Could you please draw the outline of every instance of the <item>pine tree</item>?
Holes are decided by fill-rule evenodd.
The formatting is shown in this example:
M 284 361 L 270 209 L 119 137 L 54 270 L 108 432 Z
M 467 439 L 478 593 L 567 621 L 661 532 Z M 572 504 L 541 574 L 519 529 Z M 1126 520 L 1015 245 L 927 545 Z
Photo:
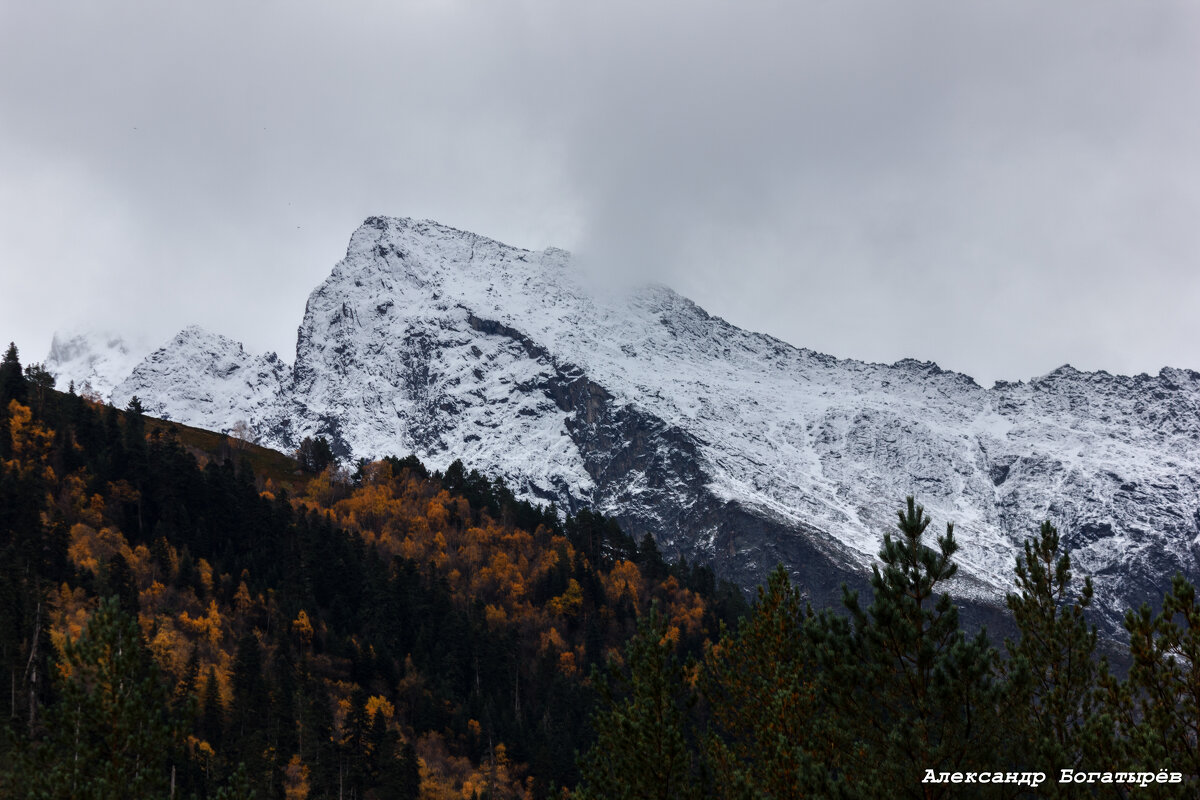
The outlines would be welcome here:
M 319 436 L 315 438 L 305 437 L 296 452 L 297 459 L 302 470 L 309 473 L 320 473 L 336 461 L 329 442 L 325 437 Z
M 202 739 L 206 740 L 215 748 L 220 748 L 223 740 L 224 714 L 220 698 L 219 684 L 214 667 L 210 666 L 208 669 L 200 703 L 201 707 L 200 732 Z
M 610 662 L 607 676 L 597 673 L 594 677 L 600 688 L 602 707 L 592 720 L 598 739 L 581 761 L 582 782 L 577 797 L 586 800 L 601 798 L 616 800 L 668 800 L 698 796 L 688 744 L 684 690 L 684 669 L 674 651 L 676 646 L 668 634 L 668 623 L 655 606 L 639 620 L 638 630 L 627 646 L 625 670 Z
M 990 768 L 993 757 L 998 691 L 991 674 L 995 655 L 983 631 L 969 639 L 959 627 L 957 609 L 947 594 L 937 592 L 957 571 L 952 559 L 957 547 L 950 523 L 934 549 L 922 542 L 929 519 L 910 496 L 905 511 L 899 511 L 899 536 L 885 535 L 879 557 L 883 567 L 875 566 L 870 581 L 874 596 L 869 608 L 861 608 L 856 593 L 844 590 L 850 620 L 825 611 L 807 625 L 822 671 L 819 689 L 833 714 L 831 747 L 845 753 L 844 769 L 826 768 L 824 778 L 840 792 L 853 796 L 933 798 L 970 796 L 963 786 L 922 782 L 927 770 L 955 772 Z
M 715 795 L 724 798 L 801 798 L 822 787 L 805 785 L 815 762 L 833 766 L 842 755 L 838 750 L 822 745 L 830 739 L 818 733 L 829 717 L 818 713 L 821 702 L 816 690 L 815 667 L 804 633 L 804 624 L 811 611 L 806 611 L 782 564 L 769 577 L 767 586 L 758 589 L 758 598 L 749 616 L 742 620 L 736 633 L 725 631 L 718 642 L 706 652 L 699 683 L 709 709 L 710 727 L 704 746 Z
M 15 344 L 11 342 L 0 364 L 0 459 L 8 459 L 12 454 L 9 418 L 9 404 L 14 401 L 23 403 L 26 397 L 27 390 Z
M 418 800 L 420 793 L 420 776 L 418 759 L 415 749 L 410 742 L 405 741 L 401 747 L 397 766 L 392 767 L 393 773 L 385 787 L 393 791 L 396 800 Z
M 1157 787 L 1160 796 L 1195 797 L 1197 776 L 1200 772 L 1200 610 L 1194 586 L 1177 573 L 1159 614 L 1153 615 L 1148 606 L 1127 613 L 1125 626 L 1129 633 L 1132 663 L 1126 685 L 1111 694 L 1133 704 L 1133 713 L 1118 708 L 1116 714 L 1126 738 L 1126 756 L 1129 763 L 1141 770 L 1156 771 L 1165 767 L 1191 777 L 1187 783 Z
M 1085 613 L 1093 598 L 1091 577 L 1086 578 L 1077 596 L 1071 589 L 1071 562 L 1068 553 L 1061 553 L 1058 530 L 1048 520 L 1042 524 L 1038 537 L 1026 542 L 1016 564 L 1016 581 L 1019 592 L 1007 595 L 1007 604 L 1021 635 L 1017 642 L 1005 641 L 1010 657 L 1006 670 L 1009 680 L 1009 724 L 1013 762 L 1055 775 L 1065 768 L 1077 768 L 1094 760 L 1087 743 L 1096 724 L 1098 664 L 1095 659 L 1097 631 L 1085 621 Z M 1069 795 L 1074 790 L 1051 781 L 1040 789 L 1045 796 Z
M 148 465 L 148 449 L 145 437 L 145 418 L 143 406 L 137 396 L 133 396 L 125 409 L 123 433 L 123 447 L 127 455 L 130 476 L 140 491 Z M 140 516 L 141 502 L 139 498 L 138 502 L 139 514 L 139 534 L 140 532 Z
M 27 392 L 31 395 L 30 402 L 39 416 L 45 413 L 47 400 L 56 383 L 55 376 L 46 370 L 44 364 L 34 363 L 25 367 L 24 373 Z
M 15 400 L 24 403 L 27 396 L 27 387 L 20 362 L 18 351 L 14 343 L 10 344 L 0 364 L 0 409 L 6 408 L 11 400 Z
M 110 557 L 105 566 L 102 583 L 104 595 L 116 597 L 122 611 L 135 617 L 139 610 L 139 596 L 134 576 L 127 560 L 120 552 L 116 552 Z
M 67 558 L 67 532 L 51 501 L 53 473 L 48 468 L 52 455 L 49 445 L 52 434 L 43 428 L 25 405 L 11 399 L 0 418 L 0 669 L 8 678 L 4 715 L 0 718 L 0 762 L 8 733 L 23 735 L 34 733 L 41 722 L 41 709 L 48 696 L 48 680 L 53 662 L 49 634 L 50 609 L 45 599 L 49 588 L 75 576 Z M 16 431 L 8 424 L 18 419 Z
M 165 797 L 169 792 L 173 759 L 184 721 L 171 715 L 170 693 L 143 639 L 136 619 L 122 611 L 116 598 L 107 598 L 97 608 L 79 639 L 65 644 L 59 667 L 59 699 L 47 715 L 47 738 L 36 753 L 42 768 L 30 777 L 31 797 L 82 800 L 116 800 L 133 797 Z
M 658 581 L 666 577 L 668 573 L 668 567 L 652 535 L 648 531 L 643 537 L 638 549 L 637 563 L 644 577 L 651 581 Z
M 269 762 L 266 732 L 270 711 L 269 688 L 262 674 L 262 652 L 256 634 L 248 632 L 239 639 L 233 666 L 231 720 L 226 741 L 235 750 L 230 760 L 244 763 L 252 784 L 262 786 L 266 783 L 271 766 Z

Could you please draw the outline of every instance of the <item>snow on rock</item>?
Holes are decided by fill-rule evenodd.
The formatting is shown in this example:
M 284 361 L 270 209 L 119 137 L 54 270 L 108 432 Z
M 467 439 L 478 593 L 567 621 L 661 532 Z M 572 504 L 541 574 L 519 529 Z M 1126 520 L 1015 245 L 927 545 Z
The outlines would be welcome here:
M 129 342 L 120 335 L 111 332 L 80 331 L 69 333 L 55 333 L 44 367 L 55 376 L 58 388 L 65 391 L 73 384 L 79 392 L 95 393 L 107 401 L 114 387 L 128 376 L 150 350 L 149 346 Z
M 226 337 L 209 332 L 197 326 L 190 326 L 179 333 L 167 344 L 148 355 L 111 393 L 112 404 L 123 408 L 136 395 L 147 414 L 229 434 L 239 422 L 247 422 L 256 438 L 261 438 L 261 422 L 268 410 L 276 407 L 289 376 L 289 368 L 273 353 L 258 357 L 247 354 L 242 345 Z
M 960 596 L 1000 606 L 1021 542 L 1049 517 L 1074 549 L 1077 570 L 1095 575 L 1099 604 L 1113 627 L 1123 609 L 1159 595 L 1176 570 L 1197 578 L 1196 545 L 1200 515 L 1200 373 L 1175 369 L 1130 378 L 1061 368 L 1041 378 L 984 389 L 966 376 L 910 359 L 888 365 L 840 360 L 735 327 L 662 286 L 609 295 L 589 289 L 563 250 L 526 251 L 428 221 L 373 217 L 353 234 L 345 257 L 309 298 L 298 334 L 295 366 L 290 370 L 274 356 L 251 357 L 235 342 L 191 327 L 147 358 L 112 392 L 115 403 L 137 394 L 151 413 L 220 431 L 245 418 L 264 443 L 291 450 L 305 435 L 328 435 L 337 453 L 349 457 L 416 454 L 437 469 L 460 457 L 467 466 L 504 477 L 522 496 L 554 500 L 568 509 L 588 504 L 617 517 L 636 538 L 651 531 L 669 554 L 713 560 L 724 574 L 751 586 L 782 560 L 817 600 L 836 602 L 842 579 L 860 585 L 905 495 L 916 494 L 940 531 L 952 520 L 960 547 Z

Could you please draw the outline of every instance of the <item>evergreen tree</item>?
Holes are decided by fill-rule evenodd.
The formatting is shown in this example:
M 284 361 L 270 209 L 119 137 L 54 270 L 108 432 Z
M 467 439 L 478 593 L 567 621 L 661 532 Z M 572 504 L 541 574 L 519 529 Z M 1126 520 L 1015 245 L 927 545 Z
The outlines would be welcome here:
M 1146 771 L 1156 771 L 1165 767 L 1191 777 L 1187 783 L 1156 787 L 1162 797 L 1195 797 L 1200 766 L 1200 610 L 1194 586 L 1177 573 L 1164 599 L 1161 612 L 1155 616 L 1145 604 L 1138 612 L 1129 611 L 1124 624 L 1130 635 L 1131 667 L 1126 685 L 1114 694 L 1118 697 L 1116 714 L 1126 738 L 1126 755 L 1130 765 Z M 1126 700 L 1124 709 L 1119 708 L 1121 699 Z M 1133 712 L 1128 712 L 1132 700 Z
M 231 722 L 227 739 L 235 751 L 230 761 L 243 761 L 252 784 L 262 786 L 268 782 L 270 767 L 266 732 L 270 709 L 269 689 L 262 673 L 262 651 L 256 635 L 251 631 L 239 638 L 232 674 L 233 695 L 231 709 Z
M 46 370 L 44 364 L 34 363 L 24 367 L 25 381 L 31 404 L 39 415 L 46 413 L 46 405 L 51 391 L 54 387 L 56 382 L 54 375 Z
M 959 629 L 957 609 L 947 594 L 937 592 L 957 571 L 952 559 L 957 547 L 950 524 L 933 549 L 922 541 L 930 520 L 910 496 L 905 510 L 899 512 L 899 537 L 886 534 L 879 556 L 884 568 L 875 565 L 870 581 L 875 596 L 867 609 L 861 608 L 856 593 L 844 590 L 850 620 L 824 611 L 807 626 L 822 668 L 820 689 L 836 718 L 829 730 L 835 738 L 826 745 L 846 754 L 845 768 L 826 768 L 824 778 L 841 792 L 855 796 L 932 798 L 970 796 L 963 786 L 922 782 L 928 769 L 938 773 L 988 769 L 993 766 L 998 692 L 992 676 L 994 653 L 984 631 L 970 639 Z
M 129 460 L 129 470 L 131 478 L 140 489 L 148 464 L 148 451 L 145 435 L 145 417 L 143 407 L 138 397 L 133 396 L 127 406 L 124 415 L 123 446 Z
M 104 449 L 97 465 L 97 477 L 106 481 L 118 480 L 124 476 L 126 467 L 126 455 L 118 410 L 110 406 L 105 406 L 103 416 L 103 429 Z
M 1007 605 L 1021 634 L 1018 642 L 1005 641 L 1010 658 L 1007 668 L 1010 696 L 1008 724 L 1013 766 L 1020 764 L 1057 776 L 1063 768 L 1080 768 L 1082 764 L 1093 763 L 1090 732 L 1096 723 L 1097 664 L 1095 657 L 1097 634 L 1095 627 L 1088 624 L 1084 615 L 1093 598 L 1093 587 L 1089 576 L 1076 596 L 1072 591 L 1070 557 L 1061 551 L 1058 530 L 1048 520 L 1042 524 L 1037 538 L 1027 541 L 1015 567 L 1018 592 L 1007 595 Z M 1051 780 L 1041 790 L 1045 796 L 1069 795 L 1074 790 Z
M 26 395 L 26 385 L 23 377 L 16 345 L 11 342 L 0 364 L 0 459 L 8 459 L 12 454 L 9 418 L 9 406 L 12 401 L 24 402 Z
M 239 764 L 229 777 L 227 783 L 219 787 L 211 797 L 215 800 L 254 800 L 259 796 L 254 788 L 245 768 L 244 764 Z
M 395 800 L 418 800 L 420 793 L 420 776 L 418 759 L 415 749 L 410 742 L 405 741 L 401 747 L 399 757 L 396 764 L 392 766 L 383 787 L 392 791 Z
M 41 768 L 29 776 L 31 797 L 82 800 L 109 800 L 167 796 L 183 721 L 171 715 L 170 693 L 153 658 L 142 639 L 136 619 L 122 611 L 116 598 L 107 598 L 97 608 L 78 640 L 65 644 L 58 670 L 59 699 L 47 714 L 47 738 L 38 749 L 37 760 Z
M 108 560 L 105 567 L 102 583 L 102 594 L 115 597 L 122 611 L 135 617 L 139 610 L 139 597 L 134 576 L 127 560 L 120 552 L 116 552 Z
M 831 721 L 816 690 L 815 665 L 803 631 L 809 612 L 802 607 L 799 593 L 792 585 L 782 564 L 769 577 L 766 588 L 759 587 L 758 598 L 749 616 L 742 620 L 736 633 L 724 632 L 717 644 L 707 651 L 700 678 L 700 687 L 708 704 L 711 726 L 704 746 L 715 795 L 721 798 L 768 798 L 773 799 L 810 797 L 815 792 L 829 797 L 828 787 L 811 781 L 822 774 L 816 764 L 835 768 L 843 753 L 829 746 L 832 737 L 820 729 Z
M 319 436 L 315 438 L 305 437 L 295 454 L 301 469 L 305 472 L 315 474 L 323 471 L 336 461 L 329 442 L 325 437 Z
M 9 678 L 5 713 L 0 718 L 0 756 L 6 729 L 17 735 L 33 734 L 40 723 L 40 711 L 48 695 L 48 679 L 52 666 L 52 652 L 48 635 L 51 612 L 45 596 L 49 588 L 74 577 L 74 570 L 67 560 L 67 534 L 59 514 L 50 502 L 53 485 L 46 467 L 51 458 L 44 439 L 33 437 L 42 443 L 28 448 L 10 460 L 4 457 L 14 451 L 8 416 L 0 416 L 0 446 L 0 471 L 0 668 Z M 37 421 L 30 421 L 30 410 L 13 399 L 7 408 L 22 419 L 27 432 L 39 429 Z
M 10 401 L 15 400 L 24 403 L 27 396 L 27 387 L 20 362 L 18 351 L 14 343 L 10 344 L 0 364 L 0 409 L 7 408 Z
M 652 535 L 648 531 L 643 537 L 638 549 L 637 563 L 643 575 L 650 580 L 657 581 L 667 576 L 668 572 L 667 565 Z
M 221 703 L 219 685 L 215 670 L 211 665 L 207 673 L 200 704 L 201 708 L 200 730 L 201 738 L 207 741 L 215 748 L 220 748 L 223 741 L 224 715 Z
M 626 648 L 624 670 L 610 661 L 607 676 L 595 673 L 603 705 L 592 720 L 597 737 L 594 745 L 581 761 L 582 782 L 578 798 L 609 798 L 616 800 L 669 800 L 698 796 L 686 727 L 686 699 L 683 695 L 684 671 L 676 655 L 674 642 L 668 636 L 668 624 L 654 605 L 639 621 L 637 632 Z

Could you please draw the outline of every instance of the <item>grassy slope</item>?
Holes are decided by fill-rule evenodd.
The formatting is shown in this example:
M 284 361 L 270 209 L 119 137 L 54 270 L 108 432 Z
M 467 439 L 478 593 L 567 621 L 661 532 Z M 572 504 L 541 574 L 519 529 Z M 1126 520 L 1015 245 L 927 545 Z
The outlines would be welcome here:
M 311 476 L 301 472 L 295 459 L 277 451 L 237 439 L 227 435 L 147 416 L 146 421 L 146 430 L 150 435 L 157 431 L 174 433 L 182 445 L 199 457 L 221 460 L 227 457 L 237 462 L 246 458 L 256 475 L 264 479 L 269 479 L 278 487 L 286 487 L 290 493 L 303 492 Z

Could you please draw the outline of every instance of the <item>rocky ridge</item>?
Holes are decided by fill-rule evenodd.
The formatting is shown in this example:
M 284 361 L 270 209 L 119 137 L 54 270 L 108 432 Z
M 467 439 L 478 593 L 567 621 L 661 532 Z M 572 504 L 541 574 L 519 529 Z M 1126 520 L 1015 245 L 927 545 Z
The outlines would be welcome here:
M 110 394 L 117 405 L 136 394 L 152 414 L 220 431 L 246 421 L 261 443 L 290 451 L 305 435 L 326 435 L 345 458 L 414 453 L 437 469 L 455 460 L 506 479 L 520 494 L 574 508 L 589 505 L 618 518 L 635 537 L 649 530 L 667 553 L 714 560 L 720 572 L 750 586 L 782 560 L 818 602 L 836 602 L 843 579 L 860 586 L 905 494 L 915 494 L 940 528 L 952 520 L 961 548 L 957 594 L 979 605 L 1001 604 L 1020 543 L 1047 517 L 1061 527 L 1079 570 L 1095 576 L 1099 606 L 1111 628 L 1126 608 L 1157 597 L 1177 569 L 1196 580 L 1200 529 L 1200 373 L 1175 369 L 1131 377 L 1061 368 L 1034 380 L 982 388 L 969 377 L 911 359 L 887 365 L 836 359 L 732 326 L 662 286 L 612 293 L 589 285 L 563 250 L 526 251 L 431 222 L 371 217 L 352 236 L 346 256 L 308 299 L 291 368 L 273 354 L 253 356 L 234 341 L 191 327 L 145 358 Z M 65 383 L 70 366 L 52 355 L 47 364 Z

